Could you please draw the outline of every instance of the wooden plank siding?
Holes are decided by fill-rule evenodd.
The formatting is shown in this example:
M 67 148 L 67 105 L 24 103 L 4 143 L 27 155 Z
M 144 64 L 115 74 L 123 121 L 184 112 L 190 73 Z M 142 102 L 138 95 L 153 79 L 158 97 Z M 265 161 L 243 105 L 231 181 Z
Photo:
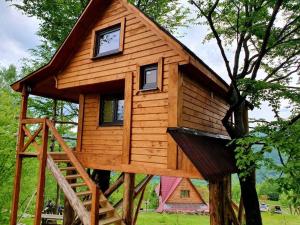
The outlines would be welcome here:
M 183 75 L 183 104 L 181 124 L 182 127 L 194 128 L 202 131 L 217 134 L 228 135 L 221 121 L 225 115 L 228 108 L 228 104 L 220 97 L 215 94 L 203 85 L 193 80 L 186 75 Z
M 203 100 L 198 100 L 198 86 L 190 85 L 187 78 L 182 79 L 183 74 L 180 74 L 180 82 L 177 81 L 180 72 L 177 66 L 187 60 L 170 43 L 160 36 L 138 15 L 129 10 L 117 1 L 108 7 L 106 11 L 100 15 L 97 23 L 86 29 L 90 30 L 74 50 L 71 58 L 57 76 L 57 88 L 77 90 L 78 87 L 114 81 L 124 82 L 126 94 L 133 95 L 127 97 L 131 102 L 125 99 L 126 114 L 131 113 L 130 122 L 124 120 L 124 126 L 103 127 L 99 125 L 100 94 L 95 93 L 95 87 L 92 94 L 87 87 L 81 96 L 80 107 L 83 118 L 79 118 L 80 123 L 79 144 L 75 154 L 85 167 L 109 170 L 117 170 L 132 173 L 144 173 L 158 175 L 168 175 L 197 178 L 202 177 L 190 161 L 176 145 L 176 143 L 171 143 L 166 131 L 168 126 L 183 126 L 199 128 L 197 119 L 211 121 L 207 117 L 202 118 L 198 111 L 189 105 L 194 104 L 197 109 L 202 107 Z M 93 32 L 99 28 L 117 24 L 119 20 L 125 22 L 123 51 L 121 53 L 96 59 L 91 58 L 93 38 Z M 154 62 L 161 62 L 162 78 L 159 83 L 159 89 L 152 91 L 138 91 L 138 65 L 152 64 Z M 175 102 L 170 100 L 174 95 L 169 96 L 169 87 L 177 93 Z M 217 120 L 225 110 L 224 106 L 221 113 L 213 111 L 216 115 L 213 119 Z M 213 128 L 216 132 L 220 125 L 216 120 Z M 209 104 L 208 108 L 217 108 Z M 207 121 L 203 126 L 208 127 Z M 174 78 L 174 71 L 178 72 Z M 132 76 L 128 82 L 128 75 Z M 132 84 L 131 89 L 127 84 Z

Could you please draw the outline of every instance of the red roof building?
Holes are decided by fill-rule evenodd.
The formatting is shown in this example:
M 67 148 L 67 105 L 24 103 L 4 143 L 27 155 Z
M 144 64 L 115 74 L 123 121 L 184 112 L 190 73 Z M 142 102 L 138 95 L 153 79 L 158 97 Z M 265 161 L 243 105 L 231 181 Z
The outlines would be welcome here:
M 156 192 L 159 198 L 159 205 L 156 212 L 181 213 L 208 213 L 208 207 L 201 195 L 189 178 L 182 178 L 162 176 L 160 179 L 160 184 L 156 187 Z

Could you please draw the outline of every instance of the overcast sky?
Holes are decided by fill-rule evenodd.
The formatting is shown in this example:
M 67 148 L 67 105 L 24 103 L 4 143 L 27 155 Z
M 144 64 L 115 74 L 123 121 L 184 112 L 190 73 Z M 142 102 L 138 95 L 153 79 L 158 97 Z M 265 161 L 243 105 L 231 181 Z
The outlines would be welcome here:
M 22 58 L 30 56 L 28 49 L 35 48 L 39 43 L 39 38 L 36 34 L 38 29 L 38 20 L 35 18 L 30 18 L 22 14 L 15 8 L 10 6 L 8 2 L 2 0 L 0 3 L 0 67 L 6 67 L 10 64 L 14 64 L 18 67 L 20 67 Z M 230 79 L 227 77 L 225 68 L 218 49 L 215 43 L 216 42 L 202 43 L 203 38 L 207 32 L 206 28 L 200 25 L 195 25 L 180 30 L 184 35 L 179 38 L 182 42 L 194 52 L 207 64 L 221 76 L 227 83 Z M 262 110 L 257 109 L 250 113 L 250 117 L 263 118 L 270 120 L 274 117 L 273 116 L 270 110 L 268 110 L 267 104 L 263 104 Z M 288 110 L 284 108 L 282 111 L 282 115 L 287 115 Z

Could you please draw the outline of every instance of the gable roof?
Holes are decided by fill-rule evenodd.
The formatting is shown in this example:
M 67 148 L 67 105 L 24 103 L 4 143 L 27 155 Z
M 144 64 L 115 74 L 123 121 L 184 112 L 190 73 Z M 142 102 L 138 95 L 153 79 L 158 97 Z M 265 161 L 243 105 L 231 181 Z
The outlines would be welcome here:
M 92 25 L 96 22 L 97 16 L 101 16 L 100 12 L 106 9 L 114 0 L 95 0 L 91 0 L 86 7 L 72 29 L 68 36 L 52 58 L 49 63 L 20 80 L 11 85 L 14 90 L 21 92 L 23 84 L 34 86 L 42 80 L 50 76 L 55 76 L 66 64 L 74 52 L 74 50 L 78 42 L 84 35 Z M 183 57 L 184 61 L 181 65 L 189 65 L 196 69 L 207 82 L 213 86 L 215 86 L 225 94 L 228 89 L 228 84 L 221 78 L 217 74 L 182 43 L 171 34 L 137 8 L 125 0 L 115 0 L 120 2 L 126 9 L 136 14 L 146 24 L 152 29 L 175 50 Z M 60 91 L 56 94 L 51 92 L 48 97 L 59 97 Z M 53 88 L 57 88 L 55 83 Z M 69 96 L 63 95 L 67 98 Z M 38 94 L 37 92 L 32 94 Z
M 166 203 L 169 198 L 170 198 L 172 194 L 176 189 L 181 182 L 185 179 L 191 184 L 191 186 L 202 201 L 205 203 L 204 199 L 202 197 L 190 179 L 186 178 L 179 178 L 175 177 L 161 176 L 160 179 L 159 189 L 159 193 L 158 193 L 161 198 L 161 202 L 162 204 Z

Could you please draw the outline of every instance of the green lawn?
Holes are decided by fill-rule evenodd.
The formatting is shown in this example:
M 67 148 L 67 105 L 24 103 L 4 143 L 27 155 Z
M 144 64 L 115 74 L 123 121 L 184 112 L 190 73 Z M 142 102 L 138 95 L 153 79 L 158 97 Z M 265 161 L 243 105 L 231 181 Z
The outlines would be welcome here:
M 174 214 L 169 214 L 147 213 L 140 213 L 137 225 L 209 225 L 209 216 L 188 215 Z M 300 225 L 300 216 L 286 215 L 272 215 L 269 213 L 264 213 L 262 214 L 263 218 L 263 224 L 266 225 Z
M 149 213 L 145 213 L 141 212 L 138 219 L 137 225 L 209 225 L 209 216 L 190 215 L 174 214 L 167 214 Z M 272 215 L 269 213 L 263 213 L 263 225 L 300 225 L 300 216 L 286 215 L 285 214 L 281 215 Z M 21 219 L 21 223 L 28 225 L 32 225 L 33 223 L 32 219 L 27 218 L 22 220 Z

